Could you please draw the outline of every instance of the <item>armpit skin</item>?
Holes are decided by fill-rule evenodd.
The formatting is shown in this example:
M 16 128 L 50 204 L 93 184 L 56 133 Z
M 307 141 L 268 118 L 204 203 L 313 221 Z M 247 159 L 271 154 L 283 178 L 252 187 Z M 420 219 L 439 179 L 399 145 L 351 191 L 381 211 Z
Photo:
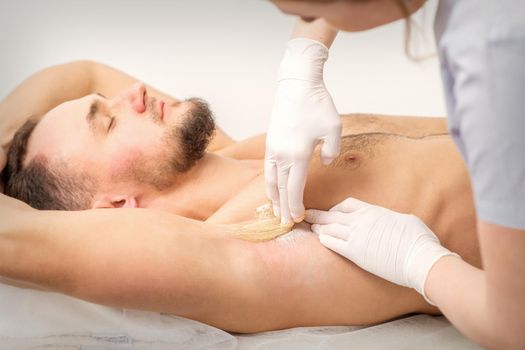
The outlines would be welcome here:
M 260 290 L 264 294 L 259 302 L 263 311 L 257 319 L 253 318 L 254 324 L 267 326 L 272 329 L 306 326 L 333 325 L 367 325 L 380 323 L 409 313 L 420 312 L 431 314 L 439 314 L 439 310 L 427 304 L 416 291 L 392 284 L 361 269 L 351 262 L 326 248 L 320 244 L 317 236 L 309 230 L 309 224 L 301 223 L 290 233 L 279 237 L 272 241 L 257 244 L 255 249 L 260 262 L 258 266 L 265 271 L 258 274 L 271 277 L 266 279 Z

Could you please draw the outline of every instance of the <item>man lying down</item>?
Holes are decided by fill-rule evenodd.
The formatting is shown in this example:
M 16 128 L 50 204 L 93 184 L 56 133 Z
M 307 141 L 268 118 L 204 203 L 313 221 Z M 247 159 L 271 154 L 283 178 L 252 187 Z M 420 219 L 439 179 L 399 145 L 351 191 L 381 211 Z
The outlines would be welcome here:
M 69 212 L 35 210 L 3 195 L 0 203 L 8 229 L 10 249 L 0 246 L 2 276 L 105 305 L 177 314 L 233 332 L 254 332 L 301 326 L 374 324 L 411 313 L 440 313 L 413 290 L 395 285 L 370 274 L 321 245 L 306 223 L 272 240 L 257 242 L 243 240 L 233 234 L 238 223 L 253 220 L 255 209 L 266 203 L 263 173 L 264 135 L 234 143 L 221 130 L 216 131 L 209 107 L 200 99 L 179 101 L 146 86 L 109 67 L 91 62 L 75 62 L 41 71 L 21 84 L 0 106 L 0 116 L 5 126 L 2 139 L 11 138 L 16 125 L 20 127 L 9 150 L 8 163 L 3 175 L 7 195 L 18 198 L 39 209 L 73 210 Z M 462 161 L 446 131 L 444 119 L 428 118 L 352 115 L 343 117 L 342 154 L 329 167 L 321 164 L 317 153 L 312 159 L 304 196 L 305 207 L 327 210 L 349 196 L 419 217 L 439 238 L 443 245 L 479 268 L 480 260 L 475 233 L 475 214 L 468 177 Z M 26 119 L 31 114 L 43 115 L 39 121 Z M 94 208 L 122 208 L 117 210 L 83 210 Z

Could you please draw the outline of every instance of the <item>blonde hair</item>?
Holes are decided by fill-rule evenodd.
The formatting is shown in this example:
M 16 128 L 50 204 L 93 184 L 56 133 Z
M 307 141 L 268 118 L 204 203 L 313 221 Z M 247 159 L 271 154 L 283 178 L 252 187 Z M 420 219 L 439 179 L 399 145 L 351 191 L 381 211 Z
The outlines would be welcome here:
M 408 0 L 393 0 L 394 3 L 396 3 L 405 21 L 404 32 L 404 50 L 406 55 L 411 61 L 416 62 L 421 62 L 436 56 L 435 52 L 423 54 L 415 52 L 412 46 L 414 42 L 413 29 L 418 29 L 416 23 L 411 19 L 413 18 L 407 4 Z M 419 31 L 421 35 L 421 28 L 419 28 Z M 423 0 L 424 4 L 427 0 Z
M 271 204 L 266 204 L 256 208 L 256 219 L 254 220 L 237 224 L 231 225 L 231 233 L 237 238 L 248 241 L 259 242 L 271 240 L 276 238 L 291 231 L 295 223 L 293 221 L 282 225 L 279 218 L 274 216 Z

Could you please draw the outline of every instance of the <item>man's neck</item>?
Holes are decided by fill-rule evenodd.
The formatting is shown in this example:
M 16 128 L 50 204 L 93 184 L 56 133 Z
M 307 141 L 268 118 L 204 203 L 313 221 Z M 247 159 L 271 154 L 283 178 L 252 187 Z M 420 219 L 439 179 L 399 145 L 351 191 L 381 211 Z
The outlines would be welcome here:
M 205 220 L 236 195 L 255 178 L 262 173 L 262 166 L 258 167 L 239 160 L 225 157 L 211 153 L 206 153 L 204 157 L 188 172 L 180 176 L 174 187 L 159 194 L 145 205 L 146 207 L 164 210 L 183 216 L 199 220 Z

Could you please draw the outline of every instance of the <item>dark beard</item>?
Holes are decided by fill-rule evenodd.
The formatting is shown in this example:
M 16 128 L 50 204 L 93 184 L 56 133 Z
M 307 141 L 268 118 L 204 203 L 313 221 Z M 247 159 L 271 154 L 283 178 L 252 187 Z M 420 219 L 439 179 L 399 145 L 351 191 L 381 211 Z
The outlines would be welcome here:
M 175 172 L 184 173 L 190 170 L 204 155 L 208 145 L 215 132 L 215 124 L 213 114 L 208 105 L 204 100 L 197 98 L 191 98 L 186 101 L 191 102 L 192 106 L 183 116 L 182 123 L 173 129 L 170 133 L 169 138 L 171 141 L 176 140 L 178 148 L 171 160 L 171 164 Z

